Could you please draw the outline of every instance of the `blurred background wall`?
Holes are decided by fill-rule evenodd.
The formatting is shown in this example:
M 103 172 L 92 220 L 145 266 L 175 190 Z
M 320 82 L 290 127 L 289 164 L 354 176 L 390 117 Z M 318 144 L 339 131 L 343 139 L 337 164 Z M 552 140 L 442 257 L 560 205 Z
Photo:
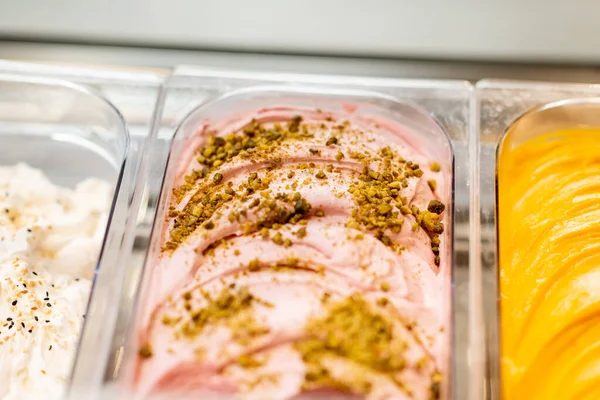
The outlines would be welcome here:
M 100 1 L 74 0 L 0 0 L 0 37 L 4 39 L 168 47 L 190 49 L 274 52 L 281 53 L 491 61 L 548 62 L 590 64 L 600 64 L 600 2 L 592 0 L 557 1 L 553 0 L 298 0 L 106 0 Z

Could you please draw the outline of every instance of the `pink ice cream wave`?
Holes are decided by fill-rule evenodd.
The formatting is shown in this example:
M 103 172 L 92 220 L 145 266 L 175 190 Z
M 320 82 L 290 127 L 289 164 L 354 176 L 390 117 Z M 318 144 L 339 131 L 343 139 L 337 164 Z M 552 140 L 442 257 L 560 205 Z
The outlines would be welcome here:
M 248 205 L 262 199 L 263 193 L 254 192 L 222 204 L 211 218 L 212 226 L 199 225 L 173 249 L 148 260 L 150 274 L 142 303 L 137 342 L 152 349 L 151 356 L 138 357 L 132 368 L 132 385 L 138 399 L 157 393 L 208 398 L 220 396 L 249 399 L 357 398 L 382 399 L 429 399 L 436 383 L 432 377 L 446 375 L 449 340 L 449 311 L 448 302 L 450 261 L 446 256 L 446 234 L 440 236 L 439 265 L 435 265 L 430 235 L 418 225 L 413 215 L 404 215 L 401 228 L 385 235 L 402 249 L 388 247 L 368 229 L 347 226 L 357 204 L 350 190 L 365 168 L 377 171 L 383 167 L 382 160 L 375 159 L 367 163 L 349 156 L 353 152 L 376 155 L 385 147 L 403 158 L 421 166 L 422 176 L 410 178 L 401 191 L 409 207 L 415 206 L 424 211 L 432 200 L 449 201 L 440 194 L 447 193 L 447 174 L 430 170 L 425 146 L 419 138 L 390 121 L 376 121 L 357 115 L 340 116 L 317 111 L 275 107 L 215 124 L 205 124 L 187 146 L 178 165 L 173 187 L 180 187 L 191 172 L 205 168 L 196 158 L 199 150 L 206 145 L 208 136 L 243 135 L 247 125 L 261 123 L 267 129 L 277 123 L 286 124 L 293 116 L 301 115 L 304 129 L 312 134 L 303 140 L 283 141 L 262 159 L 232 158 L 192 185 L 182 197 L 170 199 L 171 211 L 183 212 L 191 201 L 214 187 L 212 176 L 218 172 L 223 176 L 219 183 L 237 188 L 253 173 L 271 178 L 268 190 L 272 193 L 297 193 L 312 206 L 304 216 L 305 224 L 285 224 L 275 230 L 287 241 L 285 246 L 272 240 L 274 229 L 266 239 L 261 230 L 248 231 L 247 226 L 261 219 L 265 211 Z M 407 365 L 393 376 L 333 354 L 322 359 L 330 374 L 343 374 L 346 370 L 359 371 L 372 382 L 369 393 L 353 393 L 334 387 L 306 387 L 307 367 L 294 344 L 311 337 L 304 329 L 310 321 L 327 314 L 323 299 L 334 303 L 359 294 L 375 311 L 385 314 L 392 324 L 394 335 L 407 343 L 403 355 Z M 190 309 L 203 309 L 226 288 L 243 288 L 256 299 L 247 310 L 265 331 L 246 343 L 240 343 L 226 325 L 210 324 L 191 338 L 181 333 Z M 161 238 L 162 245 L 168 242 L 177 218 L 165 216 Z M 259 367 L 245 368 L 238 361 L 245 356 L 265 358 Z M 278 207 L 294 213 L 293 203 L 277 200 Z M 328 179 L 319 179 L 314 172 L 326 169 Z M 176 323 L 164 323 L 165 316 L 180 316 Z M 241 218 L 231 219 L 230 214 L 247 209 Z M 380 304 L 383 294 L 389 303 L 384 312 Z M 448 230 L 448 212 L 440 215 Z M 333 144 L 324 144 L 333 134 L 338 140 Z M 347 121 L 345 129 L 338 128 L 341 121 Z M 297 166 L 312 163 L 307 169 Z M 436 188 L 427 182 L 436 180 Z

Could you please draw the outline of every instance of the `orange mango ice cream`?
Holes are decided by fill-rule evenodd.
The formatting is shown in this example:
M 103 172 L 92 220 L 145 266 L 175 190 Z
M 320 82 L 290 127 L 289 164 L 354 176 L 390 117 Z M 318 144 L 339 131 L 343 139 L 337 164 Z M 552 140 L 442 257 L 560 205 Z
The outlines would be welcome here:
M 503 399 L 527 399 L 594 400 L 600 398 L 600 129 L 581 129 L 557 131 L 539 136 L 509 150 L 507 142 L 501 147 L 498 158 L 499 240 L 502 376 Z

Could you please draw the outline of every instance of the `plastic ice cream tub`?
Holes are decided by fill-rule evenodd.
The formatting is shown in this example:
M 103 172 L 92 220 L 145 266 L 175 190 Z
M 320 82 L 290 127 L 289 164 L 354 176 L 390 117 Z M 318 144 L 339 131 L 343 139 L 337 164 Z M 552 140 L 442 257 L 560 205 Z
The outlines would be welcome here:
M 126 200 L 116 196 L 125 194 L 121 189 L 129 148 L 129 136 L 126 124 L 118 110 L 107 100 L 89 88 L 58 80 L 1 73 L 0 78 L 0 163 L 2 167 L 3 239 L 3 297 L 2 314 L 3 370 L 2 397 L 35 398 L 41 389 L 48 398 L 59 398 L 68 388 L 80 334 L 88 328 L 85 317 L 94 315 L 93 303 L 108 301 L 93 290 L 96 277 L 104 272 L 104 267 L 118 243 L 111 242 L 110 228 L 118 214 L 127 209 Z
M 138 279 L 139 290 L 120 302 L 123 307 L 131 307 L 130 321 L 118 321 L 129 326 L 129 335 L 114 338 L 112 355 L 108 361 L 106 390 L 126 396 L 188 396 L 200 393 L 198 389 L 212 388 L 206 395 L 231 397 L 235 393 L 212 389 L 221 385 L 189 378 L 197 366 L 202 370 L 201 354 L 214 348 L 219 353 L 219 335 L 208 341 L 214 344 L 200 350 L 193 345 L 182 352 L 193 356 L 181 363 L 171 354 L 183 349 L 155 340 L 153 327 L 167 327 L 181 322 L 181 317 L 173 316 L 174 322 L 160 309 L 172 300 L 182 298 L 199 304 L 183 304 L 184 309 L 195 309 L 195 322 L 207 311 L 207 321 L 216 321 L 211 311 L 221 302 L 240 305 L 242 310 L 261 308 L 262 323 L 269 318 L 273 326 L 256 331 L 259 338 L 269 337 L 269 333 L 294 325 L 285 313 L 269 311 L 279 309 L 276 297 L 266 301 L 256 288 L 265 272 L 279 271 L 272 279 L 292 279 L 291 285 L 269 290 L 294 307 L 293 287 L 314 287 L 340 284 L 340 292 L 306 292 L 307 297 L 334 298 L 330 306 L 314 306 L 321 312 L 347 307 L 367 311 L 368 317 L 388 321 L 390 317 L 370 306 L 385 304 L 387 300 L 376 299 L 375 303 L 352 297 L 346 283 L 330 283 L 329 274 L 342 276 L 343 259 L 324 258 L 326 251 L 340 245 L 339 256 L 364 258 L 368 248 L 374 254 L 394 254 L 395 249 L 410 260 L 411 248 L 405 244 L 415 242 L 409 231 L 419 232 L 427 224 L 426 247 L 419 247 L 419 260 L 430 260 L 426 272 L 414 274 L 435 277 L 435 295 L 419 293 L 420 306 L 427 304 L 437 331 L 435 336 L 409 332 L 408 343 L 417 343 L 421 356 L 412 355 L 401 361 L 411 366 L 405 370 L 417 378 L 403 382 L 398 377 L 393 389 L 408 395 L 414 391 L 420 397 L 456 398 L 460 390 L 455 384 L 454 365 L 465 358 L 456 356 L 454 348 L 458 336 L 467 335 L 464 330 L 457 333 L 454 311 L 456 304 L 452 285 L 457 263 L 464 263 L 455 248 L 463 246 L 467 238 L 456 239 L 455 227 L 465 231 L 468 218 L 468 159 L 467 150 L 471 97 L 471 86 L 463 82 L 435 82 L 292 75 L 268 75 L 182 70 L 169 78 L 159 109 L 161 113 L 154 130 L 155 140 L 151 153 L 153 160 L 148 169 L 147 189 L 152 206 L 142 209 L 140 219 L 151 213 L 155 216 L 141 275 Z M 370 185 L 387 171 L 372 171 L 377 165 L 409 166 L 406 183 L 395 183 L 393 170 L 385 181 L 401 192 L 405 188 L 426 197 L 413 212 L 409 199 L 403 211 L 394 212 L 388 205 L 396 205 L 396 200 L 377 201 L 383 221 L 402 219 L 408 229 L 398 227 L 389 234 L 372 232 L 364 220 L 364 230 L 354 229 L 360 238 L 369 242 L 340 244 L 348 234 L 348 219 L 358 203 L 348 193 L 348 182 L 340 175 L 361 176 Z M 267 381 L 286 380 L 279 387 L 294 387 L 284 395 L 290 397 L 301 394 L 310 398 L 336 394 L 322 389 L 337 389 L 340 393 L 353 392 L 366 396 L 374 387 L 383 393 L 390 388 L 375 379 L 352 388 L 349 382 L 338 382 L 330 374 L 340 374 L 349 365 L 343 361 L 339 367 L 327 367 L 328 383 L 303 392 L 310 370 L 293 370 L 306 367 L 303 361 L 282 368 L 286 373 L 284 378 L 261 379 L 262 384 Z M 372 286 L 372 293 L 388 293 L 392 302 L 395 295 L 404 302 L 402 290 L 412 290 L 407 281 L 397 277 L 384 282 L 367 266 L 347 269 L 356 285 Z M 225 271 L 216 271 L 212 278 L 197 276 L 203 269 L 194 253 L 217 257 L 231 245 L 216 246 L 232 239 L 232 255 L 223 254 L 223 261 L 240 257 L 238 269 L 252 270 L 252 274 L 236 274 L 233 264 Z M 218 197 L 232 202 L 233 207 L 216 204 L 223 209 L 196 223 L 203 211 L 197 209 L 188 214 L 192 194 L 213 193 L 211 187 L 219 186 L 228 190 Z M 259 225 L 246 224 L 251 237 L 239 233 L 253 211 L 245 209 L 247 201 L 261 211 L 263 203 L 251 196 L 260 194 L 264 198 L 274 197 L 273 208 L 283 220 L 267 222 L 261 218 L 260 232 L 255 229 Z M 219 355 L 209 359 L 219 363 L 222 357 L 232 359 L 226 363 L 261 369 L 264 361 L 253 362 L 248 355 L 224 344 L 235 356 Z M 244 142 L 247 146 L 249 136 L 258 143 L 246 147 L 269 152 L 268 160 L 262 159 L 251 150 L 237 166 L 235 159 L 239 154 L 232 146 Z M 288 345 L 270 355 L 275 360 L 280 357 L 289 362 L 303 345 L 287 336 Z M 383 154 L 405 152 L 407 160 L 364 159 L 370 146 Z M 198 291 L 194 287 L 179 293 L 179 289 L 196 279 L 213 279 L 214 288 Z M 176 336 L 192 334 L 190 329 L 203 335 L 205 325 L 188 325 L 159 335 Z M 291 186 L 298 184 L 296 174 L 301 174 L 307 187 L 287 194 L 286 176 Z M 190 244 L 191 254 L 184 249 L 187 236 L 199 235 L 208 245 Z M 241 312 L 233 316 L 225 310 L 226 317 L 218 317 L 218 326 L 223 327 L 242 315 L 249 316 Z M 401 235 L 407 234 L 403 252 L 395 245 L 394 234 Z M 273 140 L 287 149 L 284 153 L 264 147 Z M 235 246 L 244 246 L 253 254 L 250 260 L 242 259 L 245 252 L 236 251 Z M 416 380 L 426 380 L 426 388 L 409 386 Z M 296 328 L 310 325 L 307 319 L 299 317 Z M 204 178 L 210 187 L 191 188 Z M 353 351 L 339 344 L 336 355 Z M 216 160 L 214 151 L 233 150 Z M 248 191 L 237 205 L 236 195 L 243 189 Z M 242 336 L 246 335 L 253 324 L 245 322 Z M 172 218 L 181 200 L 181 217 Z M 436 221 L 443 224 L 444 230 L 431 228 Z M 408 332 L 420 330 L 408 322 Z M 196 339 L 189 337 L 180 343 L 193 343 Z M 186 222 L 185 214 L 194 216 L 195 220 Z M 172 231 L 183 226 L 182 236 Z M 354 214 L 360 224 L 361 209 Z M 267 180 L 274 192 L 267 194 Z M 217 281 L 232 280 L 222 287 Z M 261 345 L 271 347 L 273 338 Z M 260 352 L 260 345 L 256 344 L 253 353 Z M 347 356 L 355 364 L 365 363 Z M 420 160 L 420 164 L 409 161 L 410 157 Z M 340 190 L 334 193 L 329 189 L 332 185 Z M 276 175 L 285 168 L 285 177 Z M 283 255 L 289 264 L 281 265 Z M 134 286 L 136 282 L 127 282 L 126 287 Z M 411 177 L 419 186 L 409 184 Z M 286 231 L 289 221 L 295 225 Z M 298 309 L 297 315 L 302 316 L 304 311 Z M 425 343 L 425 335 L 430 339 L 430 344 Z M 256 238 L 259 233 L 269 237 Z M 279 364 L 266 362 L 274 368 Z M 346 137 L 355 139 L 345 143 Z M 283 356 L 287 350 L 292 356 Z M 435 207 L 442 202 L 444 208 Z M 374 262 L 371 266 L 386 263 Z M 331 184 L 323 183 L 331 178 Z
M 94 393 L 104 369 L 102 362 L 112 340 L 116 320 L 124 311 L 114 299 L 131 290 L 121 285 L 130 274 L 137 273 L 122 261 L 129 256 L 138 229 L 143 222 L 136 219 L 139 205 L 146 192 L 136 189 L 144 151 L 163 77 L 155 72 L 49 65 L 1 61 L 0 132 L 2 136 L 0 159 L 3 188 L 8 181 L 10 190 L 2 190 L 2 202 L 9 211 L 1 217 L 5 227 L 18 227 L 16 238 L 26 237 L 25 253 L 16 254 L 7 247 L 5 254 L 17 256 L 30 265 L 25 268 L 13 268 L 12 273 L 28 274 L 27 288 L 16 286 L 3 289 L 4 297 L 13 295 L 18 288 L 24 298 L 10 299 L 2 304 L 2 315 L 9 324 L 2 329 L 4 334 L 20 331 L 35 338 L 31 357 L 22 357 L 20 367 L 29 365 L 30 375 L 20 374 L 19 384 L 34 385 L 33 393 L 19 392 L 3 383 L 2 388 L 19 398 L 60 395 L 50 383 L 60 379 L 61 392 L 76 393 L 82 387 L 89 394 Z M 10 370 L 15 364 L 3 363 L 3 374 L 10 379 Z M 33 295 L 39 303 L 25 313 L 22 308 L 31 302 Z M 59 318 L 44 318 L 50 310 Z M 70 314 L 59 316 L 64 309 L 71 310 Z M 8 208 L 6 200 L 14 202 Z M 44 288 L 51 282 L 55 287 Z
M 574 332 L 579 327 L 585 330 L 584 316 L 596 304 L 590 296 L 596 290 L 576 284 L 587 281 L 592 286 L 594 279 L 582 272 L 582 268 L 593 275 L 593 261 L 587 256 L 584 231 L 593 233 L 594 229 L 586 220 L 593 207 L 595 165 L 594 142 L 600 125 L 599 90 L 597 86 L 527 82 L 484 81 L 477 83 L 479 122 L 478 167 L 474 181 L 476 197 L 473 205 L 480 208 L 479 221 L 475 221 L 477 237 L 472 238 L 472 251 L 482 254 L 472 265 L 481 282 L 470 301 L 476 309 L 472 327 L 475 337 L 478 360 L 487 362 L 487 376 L 479 381 L 482 385 L 476 398 L 515 398 L 520 393 L 527 398 L 549 398 L 545 388 L 558 397 L 592 395 L 591 388 L 574 376 L 585 376 L 590 367 L 582 356 L 589 353 L 590 345 L 581 342 L 586 334 Z M 551 389 L 553 384 L 569 374 L 574 374 L 560 390 Z M 526 384 L 543 370 L 543 376 L 554 376 L 547 382 L 538 376 L 535 384 Z M 567 354 L 561 344 L 566 340 L 572 348 L 572 354 Z M 579 248 L 575 251 L 564 250 L 573 245 Z M 561 360 L 562 368 L 557 368 L 556 360 Z M 593 381 L 593 375 L 588 375 L 588 383 Z

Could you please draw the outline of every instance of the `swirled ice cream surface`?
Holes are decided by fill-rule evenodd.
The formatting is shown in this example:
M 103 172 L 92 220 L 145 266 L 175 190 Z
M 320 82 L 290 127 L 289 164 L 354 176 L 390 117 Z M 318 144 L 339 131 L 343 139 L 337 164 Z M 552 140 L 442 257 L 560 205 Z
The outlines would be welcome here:
M 246 399 L 296 399 L 305 396 L 381 399 L 436 399 L 446 378 L 449 349 L 449 268 L 446 243 L 449 169 L 430 157 L 427 146 L 419 136 L 388 120 L 316 110 L 273 107 L 217 123 L 205 123 L 178 158 L 168 205 L 163 218 L 158 256 L 149 260 L 136 339 L 139 343 L 132 381 L 139 398 L 152 395 L 223 396 Z
M 0 167 L 0 400 L 57 399 L 62 397 L 71 369 L 91 287 L 91 281 L 105 230 L 110 201 L 110 185 L 102 181 L 92 179 L 81 182 L 74 190 L 59 187 L 50 182 L 41 171 L 22 164 L 9 167 Z

